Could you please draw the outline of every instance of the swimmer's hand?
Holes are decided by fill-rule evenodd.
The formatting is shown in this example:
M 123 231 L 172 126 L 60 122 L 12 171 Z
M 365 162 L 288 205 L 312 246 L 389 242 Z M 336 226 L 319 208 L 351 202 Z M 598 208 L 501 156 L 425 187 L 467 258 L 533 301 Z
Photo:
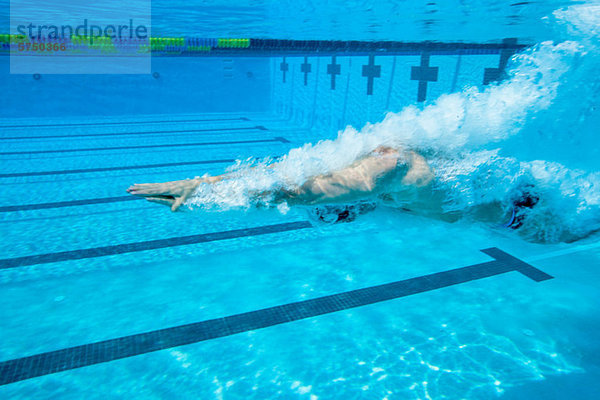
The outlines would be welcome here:
M 200 178 L 183 180 L 160 183 L 156 183 L 134 184 L 127 189 L 127 192 L 133 195 L 145 197 L 149 201 L 169 206 L 172 211 L 176 211 L 191 195 L 200 184 L 206 182 L 212 182 L 212 178 L 207 176 Z

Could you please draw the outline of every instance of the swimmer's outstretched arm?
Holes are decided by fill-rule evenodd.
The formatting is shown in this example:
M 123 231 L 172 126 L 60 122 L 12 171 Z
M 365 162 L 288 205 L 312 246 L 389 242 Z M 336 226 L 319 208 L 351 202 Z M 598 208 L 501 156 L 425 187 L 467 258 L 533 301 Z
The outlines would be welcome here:
M 198 178 L 160 183 L 156 183 L 134 184 L 127 189 L 127 192 L 133 195 L 145 197 L 149 201 L 169 206 L 172 211 L 176 211 L 193 193 L 200 184 L 205 183 L 215 183 L 225 178 L 226 174 L 214 176 L 206 175 L 202 177 Z

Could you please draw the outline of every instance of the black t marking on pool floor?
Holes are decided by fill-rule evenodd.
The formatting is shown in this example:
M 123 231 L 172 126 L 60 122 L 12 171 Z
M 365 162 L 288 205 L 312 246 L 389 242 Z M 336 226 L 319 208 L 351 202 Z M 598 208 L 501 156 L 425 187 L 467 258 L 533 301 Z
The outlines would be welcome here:
M 0 363 L 0 386 L 36 377 L 170 348 L 227 336 L 258 329 L 394 299 L 514 271 L 521 273 L 537 282 L 554 278 L 549 275 L 497 248 L 490 248 L 481 250 L 496 260 L 451 270 L 395 282 L 336 294 L 235 315 L 184 325 L 88 344 L 6 361 Z

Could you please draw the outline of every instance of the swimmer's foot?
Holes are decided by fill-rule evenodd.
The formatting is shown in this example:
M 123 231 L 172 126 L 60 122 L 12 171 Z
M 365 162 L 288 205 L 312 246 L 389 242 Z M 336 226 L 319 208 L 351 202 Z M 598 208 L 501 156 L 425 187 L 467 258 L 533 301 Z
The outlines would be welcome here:
M 526 209 L 531 209 L 538 203 L 540 199 L 537 195 L 527 192 L 525 192 L 521 198 L 515 201 L 512 214 L 512 217 L 510 221 L 506 226 L 512 229 L 520 229 L 523 225 L 526 214 Z
M 322 222 L 333 224 L 337 223 L 352 222 L 360 215 L 362 215 L 372 211 L 376 208 L 376 204 L 369 202 L 360 202 L 356 204 L 344 205 L 326 205 L 317 207 L 312 210 L 312 215 Z
M 165 205 L 170 207 L 171 211 L 176 211 L 191 195 L 200 184 L 206 182 L 210 182 L 210 178 L 198 178 L 160 183 L 156 183 L 134 184 L 127 189 L 127 192 L 133 195 L 143 197 L 152 202 Z

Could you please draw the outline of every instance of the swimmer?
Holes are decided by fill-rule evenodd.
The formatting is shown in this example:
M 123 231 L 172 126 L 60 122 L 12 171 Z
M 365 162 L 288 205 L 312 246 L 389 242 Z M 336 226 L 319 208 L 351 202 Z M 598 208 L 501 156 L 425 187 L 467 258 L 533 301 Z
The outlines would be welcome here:
M 451 222 L 460 218 L 460 213 L 447 211 L 443 209 L 444 195 L 433 188 L 434 173 L 424 157 L 414 151 L 400 150 L 385 146 L 380 146 L 370 153 L 347 167 L 330 173 L 311 177 L 301 186 L 291 189 L 280 189 L 275 191 L 256 193 L 257 197 L 268 197 L 276 204 L 286 202 L 290 205 L 330 205 L 315 208 L 317 216 L 321 221 L 346 222 L 353 220 L 357 215 L 371 210 L 375 207 L 363 201 L 375 196 L 384 202 L 388 201 L 395 206 L 410 212 Z M 144 197 L 149 201 L 168 206 L 174 212 L 191 197 L 200 184 L 212 184 L 228 178 L 228 174 L 215 176 L 206 175 L 199 178 L 159 183 L 134 184 L 126 190 L 131 194 Z M 522 223 L 522 216 L 515 216 L 515 210 L 510 210 L 509 214 L 497 203 L 474 207 L 471 211 L 479 220 L 490 222 L 507 221 L 511 219 L 510 211 L 512 211 L 512 219 L 507 226 L 516 227 Z M 352 202 L 363 202 L 356 206 L 347 206 Z M 335 214 L 333 218 L 325 217 L 326 213 Z M 330 206 L 333 203 L 343 204 L 340 206 Z
M 314 176 L 309 179 L 301 186 L 292 190 L 281 190 L 275 193 L 265 192 L 260 195 L 273 195 L 277 202 L 286 201 L 290 204 L 320 204 L 331 202 L 352 201 L 363 197 L 375 191 L 385 179 L 395 171 L 400 164 L 406 167 L 406 172 L 402 179 L 402 184 L 419 187 L 424 186 L 433 180 L 433 172 L 423 157 L 412 151 L 403 152 L 384 146 L 380 146 L 369 154 L 346 168 L 327 174 Z M 149 201 L 169 206 L 175 212 L 194 192 L 199 185 L 203 183 L 213 184 L 228 178 L 228 174 L 214 176 L 205 175 L 199 178 L 159 183 L 134 184 L 126 190 L 131 194 L 144 197 Z

